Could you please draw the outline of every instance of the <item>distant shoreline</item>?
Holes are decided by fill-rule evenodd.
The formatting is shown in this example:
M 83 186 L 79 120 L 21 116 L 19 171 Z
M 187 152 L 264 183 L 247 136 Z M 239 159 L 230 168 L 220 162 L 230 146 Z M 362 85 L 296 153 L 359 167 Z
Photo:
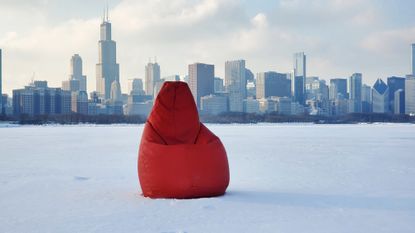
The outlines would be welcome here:
M 368 114 L 360 113 L 356 113 L 339 116 L 322 116 L 300 115 L 281 115 L 274 113 L 261 114 L 249 113 L 231 113 L 233 112 L 216 115 L 203 115 L 199 117 L 202 123 L 231 124 L 235 123 L 242 124 L 271 123 L 302 123 L 325 124 L 347 124 L 370 123 L 415 123 L 415 116 L 386 114 L 378 114 L 372 113 Z M 57 124 L 65 125 L 82 124 L 95 124 L 99 125 L 120 124 L 142 124 L 146 122 L 146 117 L 137 115 L 136 116 L 114 115 L 97 115 L 95 116 L 71 114 L 69 115 L 45 115 L 33 116 L 23 115 L 18 117 L 14 116 L 0 116 L 0 124 L 6 122 L 10 124 L 25 125 L 34 125 Z

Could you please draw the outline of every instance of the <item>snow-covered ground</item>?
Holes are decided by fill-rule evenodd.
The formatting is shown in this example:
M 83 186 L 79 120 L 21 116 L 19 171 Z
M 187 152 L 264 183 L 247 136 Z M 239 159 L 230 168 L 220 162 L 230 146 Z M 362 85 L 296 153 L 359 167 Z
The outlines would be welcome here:
M 257 125 L 207 125 L 213 132 L 220 136 L 227 150 L 231 171 L 231 183 L 225 196 L 190 200 L 152 200 L 141 196 L 136 170 L 137 150 L 143 126 L 93 126 L 89 125 L 71 126 L 40 126 L 0 127 L 0 232 L 285 232 L 377 232 L 415 232 L 415 125 L 400 124 L 343 125 L 278 124 L 261 124 Z

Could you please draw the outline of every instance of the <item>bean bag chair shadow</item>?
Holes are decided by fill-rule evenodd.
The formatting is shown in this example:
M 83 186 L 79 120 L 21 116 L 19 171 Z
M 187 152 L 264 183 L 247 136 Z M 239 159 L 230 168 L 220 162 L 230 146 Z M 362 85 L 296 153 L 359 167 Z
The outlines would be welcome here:
M 225 149 L 219 138 L 200 122 L 193 96 L 187 84 L 183 82 L 165 82 L 156 99 L 152 110 L 145 125 L 139 149 L 138 164 L 138 175 L 144 197 L 157 198 L 194 198 L 218 196 L 224 194 L 229 183 L 229 167 Z

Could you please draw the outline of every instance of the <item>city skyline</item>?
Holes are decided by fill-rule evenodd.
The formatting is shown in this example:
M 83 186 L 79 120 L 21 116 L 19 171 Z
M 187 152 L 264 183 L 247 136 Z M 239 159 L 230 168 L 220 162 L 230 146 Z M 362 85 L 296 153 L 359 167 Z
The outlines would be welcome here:
M 260 4 L 244 1 L 217 1 L 213 0 L 199 1 L 143 1 L 139 3 L 124 1 L 110 1 L 110 20 L 114 27 L 113 38 L 118 43 L 117 62 L 121 64 L 120 75 L 121 89 L 126 90 L 128 78 L 144 78 L 143 68 L 150 57 L 158 56 L 162 77 L 175 74 L 186 75 L 187 65 L 196 62 L 215 64 L 216 75 L 224 79 L 225 61 L 241 59 L 246 60 L 246 66 L 255 73 L 273 71 L 287 73 L 292 69 L 292 53 L 304 51 L 307 55 L 307 76 L 317 76 L 326 80 L 333 78 L 346 78 L 356 72 L 363 73 L 364 83 L 372 85 L 376 79 L 391 76 L 402 76 L 411 73 L 408 48 L 415 36 L 412 17 L 396 12 L 406 12 L 415 3 L 404 3 L 396 4 L 378 1 L 376 5 L 373 1 L 264 1 Z M 58 86 L 69 75 L 68 60 L 73 54 L 80 54 L 84 62 L 84 73 L 88 78 L 88 92 L 93 91 L 95 86 L 95 64 L 98 59 L 96 44 L 98 38 L 97 27 L 102 19 L 102 10 L 105 3 L 101 1 L 91 1 L 81 10 L 80 1 L 59 4 L 45 1 L 22 2 L 18 1 L 1 2 L 0 12 L 5 18 L 4 22 L 17 22 L 12 25 L 2 25 L 0 41 L 0 46 L 3 50 L 3 92 L 11 95 L 11 90 L 26 85 L 34 72 L 36 79 L 49 81 L 51 86 Z M 294 16 L 305 11 L 302 9 L 308 9 L 302 21 Z M 28 12 L 31 16 L 30 25 L 21 14 Z M 61 13 L 66 6 L 73 11 Z M 337 28 L 342 24 L 341 33 Z

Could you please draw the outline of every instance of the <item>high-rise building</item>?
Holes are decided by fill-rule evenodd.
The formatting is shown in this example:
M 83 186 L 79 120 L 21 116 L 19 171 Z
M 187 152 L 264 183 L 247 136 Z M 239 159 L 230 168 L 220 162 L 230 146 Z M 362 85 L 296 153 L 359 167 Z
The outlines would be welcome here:
M 349 79 L 348 87 L 349 93 L 349 112 L 355 113 L 359 113 L 362 112 L 362 74 L 360 73 L 354 73 Z
M 251 81 L 248 81 L 247 84 L 247 98 L 256 98 L 256 86 L 255 82 Z
M 331 79 L 330 82 L 329 96 L 330 100 L 342 99 L 346 99 L 348 98 L 347 89 L 347 79 L 337 78 L 335 79 Z
M 59 88 L 49 88 L 46 81 L 36 81 L 23 89 L 13 90 L 13 109 L 14 115 L 18 116 L 24 114 L 32 116 L 37 115 L 44 115 L 67 114 L 71 113 L 71 91 L 65 91 Z
M 260 113 L 267 113 L 276 112 L 277 110 L 277 104 L 275 100 L 271 99 L 271 97 L 267 98 L 256 99 L 258 100 L 259 110 Z
M 412 71 L 412 75 L 415 76 L 415 44 L 414 42 L 411 46 L 411 63 L 412 67 L 411 65 L 412 70 L 410 71 Z
M 145 70 L 145 89 L 146 95 L 154 95 L 154 87 L 156 83 L 160 81 L 160 67 L 158 63 L 157 62 L 153 63 L 150 62 L 146 65 Z
M 348 113 L 349 107 L 349 103 L 347 91 L 347 79 L 335 78 L 337 79 L 331 79 L 330 82 L 329 92 L 330 106 L 330 111 L 329 111 L 331 115 L 343 115 Z
M 4 106 L 2 99 L 3 99 L 2 96 L 3 96 L 2 93 L 2 51 L 0 48 L 0 116 L 3 112 L 3 104 Z
M 71 97 L 71 108 L 72 112 L 79 114 L 86 115 L 88 115 L 88 96 L 86 91 L 73 91 Z
M 162 79 L 158 80 L 154 85 L 153 90 L 153 99 L 156 99 L 159 93 L 162 88 L 163 85 L 165 81 L 164 79 Z
M 389 112 L 393 113 L 395 112 L 394 109 L 395 103 L 394 99 L 395 95 L 395 92 L 400 89 L 405 90 L 405 78 L 392 76 L 387 78 L 387 84 L 389 88 Z
M 113 81 L 113 83 L 111 85 L 110 100 L 114 101 L 113 102 L 117 101 L 121 101 L 121 89 L 120 85 L 118 81 Z
M 348 113 L 349 107 L 349 103 L 348 99 L 343 99 L 340 98 L 336 99 L 330 100 L 330 115 L 344 115 Z
M 255 82 L 255 78 L 253 73 L 250 69 L 246 68 L 245 71 L 245 77 L 247 82 Z
M 276 101 L 277 106 L 276 104 L 278 114 L 285 115 L 290 115 L 293 113 L 292 108 L 292 102 L 290 97 L 270 97 L 275 101 Z
M 171 75 L 163 77 L 163 80 L 166 81 L 180 81 L 180 76 L 178 75 Z
M 73 92 L 81 90 L 80 89 L 80 80 L 70 79 L 68 80 L 66 80 L 62 82 L 62 89 L 66 91 L 73 91 Z
M 318 91 L 317 87 L 319 86 L 319 77 L 307 77 L 305 83 L 305 96 L 306 100 L 315 99 L 316 97 L 316 92 Z
M 288 79 L 286 74 L 274 72 L 270 71 L 271 72 L 262 72 L 257 74 L 256 87 L 256 96 L 258 99 L 265 98 L 272 96 L 281 97 L 291 97 L 291 81 Z
M 228 99 L 226 95 L 216 95 L 210 94 L 212 95 L 202 96 L 200 102 L 201 102 L 200 107 L 202 113 L 205 114 L 213 115 L 217 115 L 221 113 L 229 111 L 228 110 Z
M 405 114 L 405 92 L 403 89 L 399 89 L 394 92 L 394 112 L 392 113 L 397 114 Z
M 140 115 L 146 117 L 148 116 L 151 111 L 153 105 L 153 101 L 152 100 L 148 100 L 144 102 L 137 102 L 129 103 L 125 106 L 124 113 L 126 115 Z
M 405 112 L 406 114 L 415 115 L 415 76 L 413 75 L 407 75 L 406 79 L 405 80 Z
M 37 80 L 35 81 L 33 81 L 33 83 L 31 85 L 37 88 L 41 88 L 44 89 L 48 88 L 48 84 L 47 81 L 43 81 Z
M 112 84 L 111 85 L 110 99 L 107 101 L 106 106 L 107 110 L 107 114 L 112 115 L 122 115 L 123 113 L 123 102 L 120 84 L 118 81 L 114 80 Z
M 303 51 L 299 53 L 295 53 L 293 61 L 294 65 L 292 79 L 292 90 L 293 100 L 303 105 L 305 104 L 305 91 L 306 69 L 306 56 Z
M 362 112 L 365 113 L 371 113 L 372 111 L 372 92 L 371 87 L 365 84 L 363 84 L 362 87 Z
M 374 113 L 387 113 L 389 109 L 389 92 L 388 87 L 385 82 L 381 79 L 378 79 L 375 83 L 372 90 L 372 108 Z
M 181 80 L 189 84 L 189 76 L 187 73 L 185 76 L 184 74 L 181 78 Z
M 258 100 L 251 97 L 246 97 L 248 98 L 244 100 L 244 112 L 249 113 L 260 113 L 259 105 L 259 101 Z
M 329 100 L 329 86 L 327 85 L 325 80 L 319 80 L 319 91 L 317 95 L 317 99 L 320 99 Z
M 200 100 L 202 96 L 206 96 L 214 93 L 214 65 L 205 64 L 201 63 L 196 63 L 188 65 L 189 85 L 196 104 L 200 110 Z
M 108 13 L 104 16 L 103 21 L 100 26 L 99 54 L 99 61 L 96 65 L 96 82 L 97 86 L 96 88 L 97 92 L 101 98 L 108 99 L 110 98 L 111 86 L 114 81 L 119 82 L 119 64 L 116 63 L 116 43 L 112 40 L 111 35 L 111 24 L 108 18 Z
M 220 77 L 215 77 L 214 80 L 214 92 L 217 93 L 223 93 L 225 90 L 223 82 L 223 79 L 219 78 Z
M 320 94 L 322 96 L 321 98 L 329 99 L 329 90 L 325 80 L 321 80 L 317 77 L 310 77 L 306 79 L 306 95 L 307 99 L 318 99 Z
M 280 97 L 273 96 L 266 98 L 258 99 L 259 105 L 259 111 L 263 113 L 267 113 L 274 112 L 283 115 L 290 115 L 293 113 L 292 110 L 292 104 L 291 97 Z
M 62 88 L 63 90 L 74 91 L 87 91 L 87 84 L 86 77 L 83 73 L 82 68 L 82 59 L 78 54 L 74 54 L 76 55 L 73 55 L 70 61 L 70 75 L 69 80 L 65 81 L 64 80 L 62 84 Z
M 139 94 L 144 95 L 143 91 L 144 92 L 142 79 L 134 78 L 136 79 L 129 79 L 128 82 L 128 94 L 135 93 Z
M 7 115 L 11 115 L 13 114 L 12 110 L 13 112 L 12 105 L 9 103 L 11 103 L 11 99 L 7 94 L 3 94 L 2 97 L 3 113 L 3 114 Z
M 247 82 L 246 81 L 246 75 L 245 60 L 237 60 L 233 61 L 225 61 L 225 81 L 226 91 L 228 92 L 229 102 L 229 111 L 234 112 L 243 112 L 243 100 L 246 99 L 247 94 L 246 87 Z
M 254 75 L 250 69 L 246 68 L 246 70 L 245 74 L 247 83 L 246 88 L 247 94 L 247 98 L 256 98 L 256 80 L 254 76 Z M 245 103 L 244 106 L 246 105 Z
M 329 95 L 329 89 L 327 85 L 326 84 L 325 80 L 321 80 L 317 77 L 307 77 L 306 80 L 306 103 L 308 107 L 308 111 L 310 115 L 329 115 L 330 110 Z

